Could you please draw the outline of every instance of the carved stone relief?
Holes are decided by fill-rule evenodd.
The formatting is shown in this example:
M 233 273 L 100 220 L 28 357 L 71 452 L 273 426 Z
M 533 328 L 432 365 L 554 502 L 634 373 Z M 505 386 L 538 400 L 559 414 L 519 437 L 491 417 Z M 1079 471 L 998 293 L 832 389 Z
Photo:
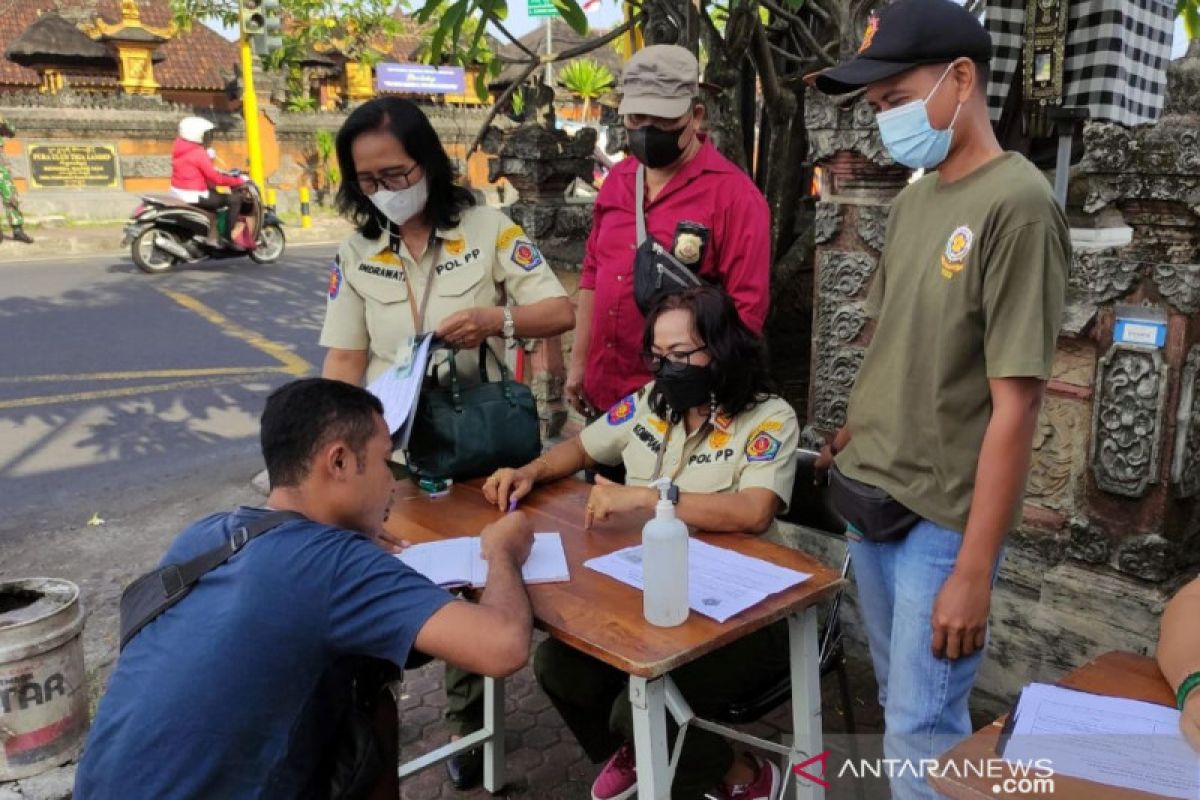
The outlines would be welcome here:
M 830 357 L 823 354 L 818 366 L 815 378 L 815 399 L 813 413 L 814 423 L 819 427 L 829 430 L 836 430 L 845 424 L 849 395 L 862 364 L 864 350 L 847 348 L 837 351 Z
M 889 207 L 885 206 L 858 206 L 858 233 L 862 241 L 877 252 L 882 252 L 884 246 Z
M 1096 305 L 1119 299 L 1130 292 L 1136 284 L 1139 266 L 1136 260 L 1127 260 L 1120 257 L 1117 249 L 1095 251 L 1075 252 L 1068 282 L 1068 299 L 1078 299 Z
M 838 204 L 834 203 L 821 201 L 816 203 L 816 209 L 814 227 L 814 240 L 816 244 L 823 244 L 832 240 L 837 234 L 840 224 Z
M 1176 547 L 1168 540 L 1158 534 L 1145 534 L 1124 539 L 1119 546 L 1116 561 L 1116 565 L 1118 570 L 1148 581 L 1163 581 L 1175 574 L 1178 560 Z
M 1180 312 L 1190 314 L 1200 311 L 1200 264 L 1180 264 L 1156 263 L 1153 269 L 1154 282 L 1165 299 Z
M 1093 426 L 1090 457 L 1093 474 L 1099 488 L 1110 493 L 1131 497 L 1142 497 L 1150 484 L 1158 482 L 1158 456 L 1169 369 L 1160 352 L 1116 343 L 1100 361 L 1093 413 Z
M 1182 373 L 1179 411 L 1171 479 L 1174 484 L 1177 496 L 1187 498 L 1200 495 L 1200 344 L 1191 348 Z
M 876 266 L 876 260 L 866 254 L 842 251 L 828 250 L 820 254 L 819 271 L 819 286 L 823 296 L 834 294 L 847 298 L 855 297 L 865 289 Z
M 1052 396 L 1045 399 L 1039 419 L 1034 441 L 1033 457 L 1027 489 L 1027 500 L 1046 508 L 1065 513 L 1072 513 L 1076 507 L 1076 489 L 1086 466 L 1087 430 L 1088 408 L 1082 403 Z
M 1089 388 L 1094 384 L 1096 365 L 1096 354 L 1093 343 L 1089 340 L 1060 339 L 1052 368 L 1052 380 L 1075 387 Z

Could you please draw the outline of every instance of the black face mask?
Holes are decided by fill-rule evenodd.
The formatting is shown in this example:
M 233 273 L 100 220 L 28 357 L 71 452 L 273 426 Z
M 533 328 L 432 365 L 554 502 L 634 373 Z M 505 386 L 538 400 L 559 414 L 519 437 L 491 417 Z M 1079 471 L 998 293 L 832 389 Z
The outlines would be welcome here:
M 656 375 L 655 388 L 660 391 L 672 411 L 682 414 L 695 407 L 703 405 L 711 400 L 713 377 L 709 367 L 665 362 Z
M 677 162 L 684 150 L 679 144 L 679 138 L 683 132 L 683 128 L 667 131 L 651 126 L 644 126 L 629 131 L 629 144 L 630 150 L 637 160 L 649 168 L 662 168 Z

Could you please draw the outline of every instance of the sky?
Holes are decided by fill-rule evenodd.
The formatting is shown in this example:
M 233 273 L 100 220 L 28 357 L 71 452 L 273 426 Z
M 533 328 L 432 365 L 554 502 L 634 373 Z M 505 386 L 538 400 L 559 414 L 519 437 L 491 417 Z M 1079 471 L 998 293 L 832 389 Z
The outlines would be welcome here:
M 519 36 L 541 25 L 541 18 L 531 18 L 527 13 L 527 0 L 509 0 L 509 16 L 504 25 L 514 36 Z M 622 16 L 620 0 L 599 0 L 598 6 L 588 14 L 590 24 L 596 27 L 608 28 L 620 23 Z M 1185 53 L 1187 46 L 1187 39 L 1184 30 L 1182 20 L 1177 20 L 1173 46 L 1172 58 L 1177 58 Z M 230 40 L 236 39 L 236 31 L 232 29 L 217 29 Z M 413 8 L 419 7 L 419 3 L 413 2 Z

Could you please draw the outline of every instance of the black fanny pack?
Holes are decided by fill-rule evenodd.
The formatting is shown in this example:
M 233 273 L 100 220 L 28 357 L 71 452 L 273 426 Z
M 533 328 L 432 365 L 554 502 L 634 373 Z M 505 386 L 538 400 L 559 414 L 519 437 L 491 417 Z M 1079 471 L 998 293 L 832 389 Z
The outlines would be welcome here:
M 636 175 L 635 205 L 636 229 L 638 247 L 634 258 L 633 273 L 635 302 L 643 316 L 647 315 L 658 298 L 665 294 L 673 294 L 704 284 L 695 272 L 680 261 L 656 239 L 647 233 L 644 204 L 645 167 L 639 164 Z
M 895 542 L 903 539 L 920 520 L 920 516 L 893 498 L 887 491 L 845 476 L 835 465 L 830 468 L 829 496 L 830 502 L 852 530 L 871 542 Z

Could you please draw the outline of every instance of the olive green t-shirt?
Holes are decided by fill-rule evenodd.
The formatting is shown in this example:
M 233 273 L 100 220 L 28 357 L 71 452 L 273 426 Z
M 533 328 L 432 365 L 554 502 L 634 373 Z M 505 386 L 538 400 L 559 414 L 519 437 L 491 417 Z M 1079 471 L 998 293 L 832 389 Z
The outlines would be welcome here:
M 849 402 L 847 421 L 852 440 L 837 458 L 838 468 L 848 476 L 883 489 L 913 511 L 943 527 L 963 532 L 968 518 L 982 440 L 993 410 L 988 379 L 1019 377 L 1049 378 L 1062 318 L 1071 250 L 1068 226 L 1046 179 L 1022 156 L 1008 152 L 954 183 L 940 184 L 937 172 L 925 176 L 902 191 L 893 204 L 883 251 L 866 309 L 878 322 Z

